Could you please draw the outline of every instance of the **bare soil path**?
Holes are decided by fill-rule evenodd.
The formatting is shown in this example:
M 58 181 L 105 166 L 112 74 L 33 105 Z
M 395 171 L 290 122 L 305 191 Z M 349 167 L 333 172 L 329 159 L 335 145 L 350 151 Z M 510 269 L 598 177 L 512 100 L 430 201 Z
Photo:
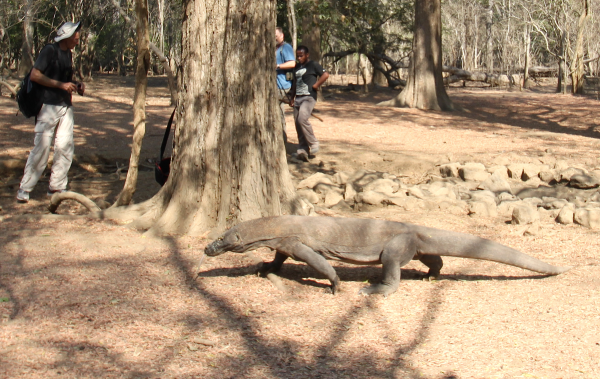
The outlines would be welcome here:
M 0 187 L 0 378 L 433 378 L 600 378 L 600 242 L 598 231 L 543 219 L 537 236 L 524 236 L 519 226 L 510 225 L 504 217 L 481 218 L 420 209 L 409 212 L 392 206 L 344 216 L 383 218 L 470 233 L 504 243 L 552 264 L 575 266 L 569 273 L 545 278 L 523 270 L 488 262 L 447 258 L 439 281 L 423 282 L 417 276 L 426 268 L 414 262 L 405 267 L 399 292 L 387 297 L 359 297 L 356 292 L 369 281 L 379 281 L 380 268 L 334 264 L 342 281 L 341 294 L 332 297 L 325 281 L 303 263 L 287 262 L 279 276 L 287 291 L 281 292 L 266 279 L 253 275 L 256 259 L 269 260 L 273 254 L 267 251 L 207 258 L 200 269 L 197 262 L 208 239 L 176 236 L 153 239 L 117 223 L 67 215 L 85 215 L 85 208 L 68 202 L 59 207 L 60 216 L 49 216 L 45 210 L 47 178 L 39 183 L 29 204 L 18 204 L 13 200 L 23 171 L 11 167 L 26 157 L 32 142 L 32 121 L 16 115 L 15 101 L 5 96 L 0 97 L 0 160 L 4 161 Z M 296 180 L 318 171 L 371 169 L 401 176 L 406 183 L 420 183 L 436 163 L 453 161 L 490 163 L 505 158 L 516 161 L 549 153 L 572 163 L 600 169 L 600 117 L 598 100 L 551 94 L 548 86 L 526 91 L 450 88 L 451 98 L 466 109 L 462 112 L 446 113 L 376 107 L 376 103 L 396 94 L 383 90 L 364 96 L 356 92 L 331 91 L 327 101 L 317 106 L 325 122 L 313 121 L 323 151 L 309 163 L 289 163 Z M 93 198 L 113 202 L 125 179 L 116 172 L 128 162 L 131 135 L 133 79 L 103 76 L 90 83 L 85 98 L 75 97 L 77 160 L 71 171 L 71 189 Z M 146 161 L 155 159 L 171 109 L 165 78 L 150 78 L 148 128 L 141 157 Z M 135 201 L 147 199 L 159 190 L 149 165 L 141 174 Z M 288 130 L 292 144 L 296 137 L 289 112 Z

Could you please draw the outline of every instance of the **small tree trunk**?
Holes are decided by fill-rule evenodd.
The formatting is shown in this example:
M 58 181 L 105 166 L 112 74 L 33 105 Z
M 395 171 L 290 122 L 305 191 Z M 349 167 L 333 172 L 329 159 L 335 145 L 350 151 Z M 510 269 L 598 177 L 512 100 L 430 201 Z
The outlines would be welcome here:
M 292 45 L 294 53 L 296 53 L 297 45 L 297 22 L 295 10 L 295 0 L 287 0 L 288 22 L 290 30 L 290 34 L 292 41 Z
M 573 94 L 584 94 L 584 82 L 583 78 L 584 74 L 584 61 L 583 63 L 584 47 L 583 41 L 585 24 L 589 14 L 588 8 L 589 10 L 588 0 L 583 0 L 583 9 L 578 21 L 578 25 L 575 49 L 574 52 L 574 58 L 571 64 L 571 68 L 572 90 Z
M 522 84 L 523 88 L 528 88 L 529 71 L 530 61 L 530 50 L 531 42 L 529 25 L 525 26 L 524 34 L 525 54 L 524 61 L 524 65 L 523 80 Z
M 493 38 L 492 40 L 493 15 L 494 5 L 494 0 L 488 0 L 488 6 L 486 10 L 486 64 L 488 73 L 493 73 L 494 65 Z
M 443 83 L 442 70 L 441 25 L 441 7 L 440 0 L 415 0 L 415 16 L 412 57 L 406 86 L 396 98 L 379 104 L 379 105 L 449 111 L 454 109 L 454 105 L 448 96 Z
M 369 92 L 368 87 L 368 71 L 366 61 L 364 55 L 359 53 L 358 56 L 358 70 L 363 80 L 363 87 L 362 91 L 363 93 L 367 93 Z
M 33 51 L 34 17 L 35 19 L 34 0 L 27 0 L 24 19 L 23 20 L 23 40 L 21 49 L 22 57 L 19 66 L 18 72 L 21 77 L 25 76 L 30 71 L 34 64 Z
M 145 134 L 146 118 L 145 108 L 147 84 L 147 74 L 150 67 L 149 37 L 148 20 L 148 5 L 147 0 L 136 0 L 135 6 L 137 17 L 136 29 L 138 53 L 137 57 L 136 80 L 133 109 L 134 111 L 134 128 L 132 150 L 126 180 L 123 189 L 114 205 L 115 206 L 129 205 L 136 190 L 138 171 L 139 159 L 143 138 Z

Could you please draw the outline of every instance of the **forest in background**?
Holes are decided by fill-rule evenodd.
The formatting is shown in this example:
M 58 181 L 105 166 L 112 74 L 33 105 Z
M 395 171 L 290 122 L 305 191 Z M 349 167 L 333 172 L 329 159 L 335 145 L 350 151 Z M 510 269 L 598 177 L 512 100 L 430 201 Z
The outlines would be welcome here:
M 460 0 L 442 3 L 442 38 L 444 69 L 451 75 L 462 70 L 471 73 L 503 74 L 509 76 L 513 84 L 523 85 L 523 74 L 559 77 L 557 91 L 567 92 L 567 86 L 575 82 L 570 91 L 581 92 L 584 88 L 576 83 L 587 77 L 597 77 L 600 70 L 600 40 L 592 37 L 600 33 L 597 16 L 600 4 L 585 0 Z M 404 0 L 277 0 L 277 22 L 286 32 L 286 40 L 291 41 L 297 33 L 297 43 L 309 45 L 313 59 L 319 59 L 333 73 L 358 74 L 364 82 L 402 88 L 410 58 L 415 2 Z M 79 78 L 89 80 L 97 73 L 133 74 L 136 63 L 135 13 L 133 0 L 76 0 L 0 0 L 0 72 L 3 80 L 21 78 L 28 72 L 41 48 L 50 41 L 58 27 L 65 21 L 80 20 L 84 27 L 80 44 L 75 52 L 76 71 Z M 155 46 L 150 74 L 163 74 L 167 63 L 175 75 L 181 70 L 181 30 L 184 1 L 150 0 L 149 5 L 150 42 Z M 159 50 L 167 60 L 161 66 Z M 512 78 L 521 76 L 520 83 Z

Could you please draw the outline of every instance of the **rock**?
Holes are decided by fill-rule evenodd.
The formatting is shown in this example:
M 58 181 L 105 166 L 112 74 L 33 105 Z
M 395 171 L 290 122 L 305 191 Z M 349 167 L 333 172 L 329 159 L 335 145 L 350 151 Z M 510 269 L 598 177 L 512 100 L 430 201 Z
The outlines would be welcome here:
M 484 190 L 488 190 L 495 193 L 507 192 L 511 193 L 511 187 L 507 180 L 503 177 L 501 173 L 495 173 L 485 180 L 477 187 Z
M 497 197 L 498 202 L 513 200 L 517 200 L 517 197 L 512 194 L 508 192 L 501 192 Z
M 459 174 L 462 179 L 466 181 L 483 181 L 487 179 L 491 174 L 486 171 L 484 165 L 480 163 L 469 162 L 459 168 Z
M 505 179 L 509 178 L 508 174 L 508 170 L 506 166 L 500 165 L 495 165 L 488 168 L 487 167 L 487 171 L 491 174 L 495 174 L 500 176 Z
M 600 186 L 600 182 L 594 177 L 589 175 L 581 174 L 576 174 L 571 176 L 569 180 L 569 186 L 580 189 L 589 189 L 596 188 Z
M 440 187 L 442 188 L 438 188 L 434 191 L 430 191 L 432 196 L 439 199 L 447 199 L 451 202 L 453 203 L 457 198 L 456 192 L 451 188 L 445 187 Z M 439 203 L 439 200 L 435 200 L 438 201 Z
M 426 197 L 422 190 L 417 186 L 412 186 L 414 187 L 409 187 L 407 190 L 408 194 L 422 200 L 424 200 Z
M 358 198 L 359 202 L 360 202 L 371 205 L 381 206 L 388 198 L 386 195 L 378 192 L 372 191 L 368 191 L 366 192 L 362 192 L 358 194 Z
M 375 180 L 382 178 L 382 173 L 371 171 L 359 170 L 353 174 L 349 181 L 353 182 L 357 186 L 361 188 L 365 186 Z
M 524 236 L 535 236 L 539 235 L 540 230 L 540 226 L 538 222 L 534 223 L 525 228 L 525 230 L 523 233 Z
M 477 201 L 488 198 L 494 199 L 496 198 L 495 193 L 488 190 L 476 190 L 478 191 L 473 191 L 469 192 L 469 198 L 473 201 Z
M 306 189 L 301 189 L 297 191 L 297 194 L 308 201 L 313 204 L 317 204 L 320 200 L 320 196 L 316 194 L 313 190 L 308 189 L 304 188 Z
M 523 203 L 516 206 L 513 210 L 511 223 L 518 225 L 531 224 L 540 220 L 540 217 L 537 209 L 530 205 Z
M 301 189 L 306 188 L 313 189 L 319 184 L 324 184 L 332 186 L 335 186 L 335 184 L 331 178 L 327 175 L 323 173 L 316 173 L 303 180 L 298 184 L 297 189 Z
M 522 164 L 510 164 L 507 168 L 509 178 L 521 180 L 523 172 L 524 165 Z
M 498 214 L 504 216 L 512 216 L 513 211 L 516 206 L 523 203 L 519 200 L 506 200 L 497 205 L 497 210 Z
M 569 163 L 564 160 L 557 160 L 554 165 L 554 169 L 558 172 L 560 172 L 569 168 Z
M 535 208 L 536 208 L 545 202 L 540 198 L 534 197 L 523 198 L 523 202 L 530 205 Z
M 458 178 L 459 176 L 459 171 L 460 163 L 456 162 L 455 163 L 451 163 L 445 164 L 439 166 L 440 175 L 445 178 L 449 177 L 454 178 Z
M 342 212 L 351 212 L 352 210 L 351 206 L 345 201 L 344 200 L 340 200 L 339 202 L 330 208 L 330 209 Z
M 540 171 L 540 170 L 539 166 L 532 164 L 527 164 L 523 165 L 523 172 L 521 178 L 523 181 L 527 181 L 534 178 L 538 178 Z
M 566 169 L 561 171 L 560 172 L 559 177 L 559 181 L 570 181 L 571 177 L 575 175 L 586 175 L 585 171 L 579 168 L 570 167 Z
M 391 195 L 398 191 L 400 187 L 398 182 L 388 179 L 376 179 L 363 187 L 363 192 L 373 191 L 383 193 L 389 195 Z
M 345 185 L 351 177 L 350 173 L 345 172 L 343 171 L 339 171 L 341 172 L 336 172 L 333 176 L 333 180 L 336 184 L 341 185 Z
M 336 185 L 334 184 L 318 183 L 313 189 L 317 194 L 324 195 L 332 191 L 337 192 L 341 194 L 342 193 L 342 189 Z
M 554 181 L 556 181 L 556 174 L 552 171 L 548 170 L 548 171 L 543 170 L 545 171 L 540 171 L 539 175 L 538 175 L 540 179 L 541 180 L 546 183 L 550 183 Z
M 344 196 L 345 201 L 349 203 L 353 203 L 355 202 L 357 193 L 354 188 L 352 184 L 353 183 L 346 183 L 345 187 Z
M 494 217 L 498 215 L 496 204 L 494 199 L 486 197 L 484 197 L 479 200 L 470 203 L 469 208 L 469 215 L 472 215 L 488 217 Z
M 556 159 L 553 155 L 549 154 L 546 154 L 540 157 L 539 158 L 539 159 L 542 163 L 551 167 L 554 167 L 556 163 Z
M 575 211 L 574 216 L 574 222 L 580 225 L 593 229 L 600 229 L 600 209 L 594 209 L 580 208 Z
M 342 194 L 336 191 L 329 191 L 325 196 L 324 202 L 324 206 L 329 208 L 337 204 L 341 201 L 343 201 L 343 198 Z
M 564 206 L 568 204 L 568 201 L 564 199 L 548 199 L 542 198 L 543 202 L 542 207 L 546 209 L 562 209 Z

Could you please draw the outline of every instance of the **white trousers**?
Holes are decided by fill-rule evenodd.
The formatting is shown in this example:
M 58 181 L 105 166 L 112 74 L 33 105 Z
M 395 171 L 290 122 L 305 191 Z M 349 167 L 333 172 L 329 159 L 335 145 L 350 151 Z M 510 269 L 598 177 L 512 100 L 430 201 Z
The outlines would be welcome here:
M 73 134 L 74 120 L 72 108 L 64 103 L 60 105 L 52 105 L 44 104 L 41 109 L 37 117 L 37 121 L 35 127 L 34 148 L 30 153 L 25 168 L 23 178 L 20 185 L 20 189 L 24 191 L 31 192 L 42 174 L 47 165 L 51 143 L 55 135 L 54 148 L 54 155 L 49 186 L 49 190 L 65 190 L 67 186 L 68 180 L 67 175 L 72 163 L 74 149 Z

